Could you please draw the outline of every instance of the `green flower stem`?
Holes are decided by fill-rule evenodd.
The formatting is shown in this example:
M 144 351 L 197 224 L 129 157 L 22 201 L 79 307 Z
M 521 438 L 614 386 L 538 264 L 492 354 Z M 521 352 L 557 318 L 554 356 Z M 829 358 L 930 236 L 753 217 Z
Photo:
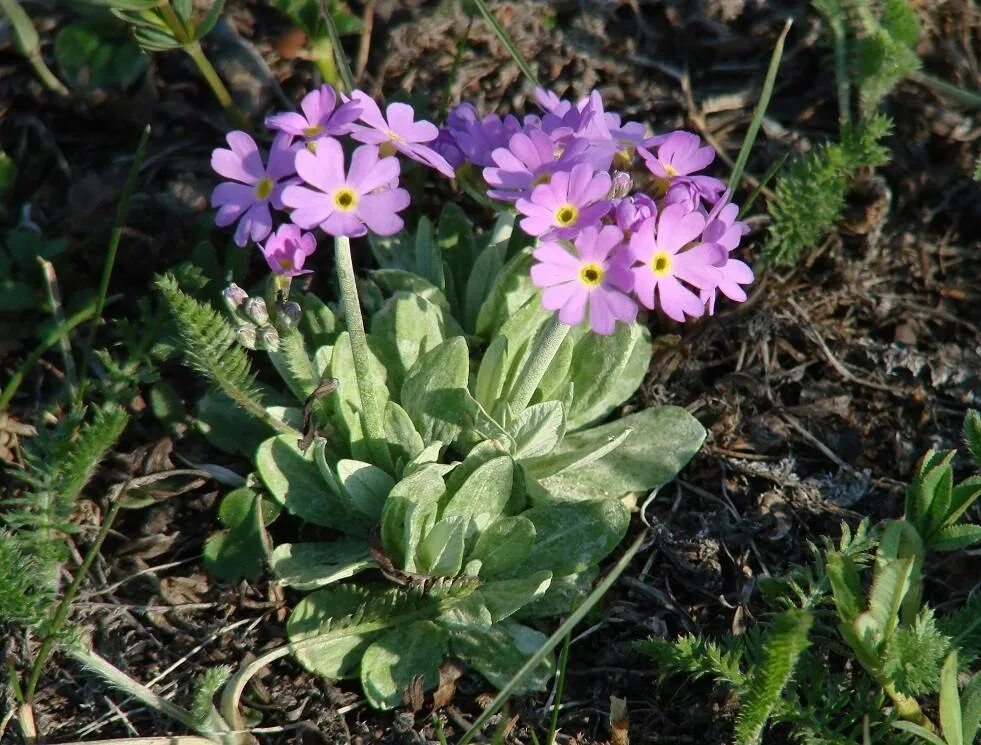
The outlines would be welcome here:
M 888 683 L 883 686 L 885 691 L 892 701 L 896 708 L 896 712 L 901 719 L 912 722 L 919 725 L 932 732 L 937 732 L 937 727 L 923 712 L 915 698 L 906 695 L 897 690 L 893 684 Z
M 176 40 L 180 43 L 183 50 L 192 60 L 207 83 L 232 124 L 238 128 L 246 130 L 251 129 L 248 121 L 244 114 L 236 107 L 229 92 L 212 65 L 205 55 L 198 40 L 194 38 L 193 29 L 188 27 L 178 16 L 168 1 L 162 3 L 159 7 L 160 18 L 164 21 Z
M 384 432 L 384 422 L 379 400 L 370 383 L 370 356 L 358 294 L 349 239 L 338 235 L 335 239 L 335 262 L 346 326 L 349 334 L 353 359 L 357 373 L 355 382 L 357 386 L 364 420 L 366 439 L 378 466 L 388 470 L 392 469 L 392 463 Z M 340 381 L 342 385 L 350 381 Z
M 314 58 L 314 62 L 325 82 L 336 88 L 340 87 L 341 81 L 335 59 L 335 54 L 333 46 L 328 38 L 322 38 L 311 43 L 311 51 Z
M 509 396 L 512 411 L 516 416 L 527 407 L 559 348 L 570 330 L 570 326 L 561 322 L 556 313 L 537 335 L 529 357 L 520 373 L 515 387 Z
M 28 683 L 25 690 L 24 699 L 26 704 L 32 704 L 43 668 L 59 634 L 67 619 L 74 599 L 111 528 L 121 506 L 121 500 L 118 498 L 111 503 L 98 532 L 82 562 L 65 592 L 47 629 L 32 667 Z

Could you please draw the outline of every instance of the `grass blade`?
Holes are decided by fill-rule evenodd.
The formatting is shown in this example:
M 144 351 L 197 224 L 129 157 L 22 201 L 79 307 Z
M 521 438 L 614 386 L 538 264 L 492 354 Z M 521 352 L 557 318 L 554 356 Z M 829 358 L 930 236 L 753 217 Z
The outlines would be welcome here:
M 472 0 L 478 9 L 490 25 L 515 62 L 518 67 L 527 80 L 535 87 L 539 87 L 539 82 L 503 28 L 491 12 L 483 0 Z
M 355 87 L 353 74 L 342 46 L 339 32 L 325 0 L 319 0 L 320 13 L 325 24 L 336 63 L 336 67 L 341 81 L 347 92 L 353 91 Z
M 135 189 L 137 178 L 144 159 L 151 129 L 148 123 L 144 128 L 125 182 L 115 216 L 97 295 L 92 322 L 84 356 L 79 387 L 79 401 L 83 397 L 88 377 L 89 365 L 95 342 L 97 330 L 101 322 L 109 285 L 132 195 Z
M 506 703 L 511 693 L 525 676 L 533 669 L 557 646 L 569 635 L 571 631 L 612 586 L 629 564 L 647 537 L 647 531 L 643 531 L 632 544 L 609 573 L 578 608 L 567 618 L 536 653 L 530 657 L 481 714 L 460 740 L 458 745 L 466 745 L 475 737 L 490 718 Z
M 729 189 L 734 192 L 739 185 L 750 153 L 754 144 L 773 92 L 775 81 L 781 62 L 786 37 L 792 25 L 792 19 L 787 19 L 773 51 L 761 94 L 729 180 Z

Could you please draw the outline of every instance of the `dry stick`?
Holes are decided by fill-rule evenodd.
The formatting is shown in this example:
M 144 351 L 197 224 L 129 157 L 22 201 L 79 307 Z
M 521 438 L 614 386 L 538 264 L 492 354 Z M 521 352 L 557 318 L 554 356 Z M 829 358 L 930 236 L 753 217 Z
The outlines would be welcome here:
M 60 291 L 54 265 L 49 261 L 39 256 L 37 259 L 40 265 L 52 314 L 56 322 L 61 326 L 66 322 Z M 69 391 L 69 398 L 74 399 L 75 391 L 78 381 L 69 337 L 66 333 L 58 342 L 63 360 L 63 365 Z
M 359 45 L 356 61 L 354 74 L 355 80 L 360 81 L 365 73 L 368 61 L 371 42 L 375 9 L 378 0 L 368 0 L 366 1 L 362 17 L 362 31 L 360 36 Z

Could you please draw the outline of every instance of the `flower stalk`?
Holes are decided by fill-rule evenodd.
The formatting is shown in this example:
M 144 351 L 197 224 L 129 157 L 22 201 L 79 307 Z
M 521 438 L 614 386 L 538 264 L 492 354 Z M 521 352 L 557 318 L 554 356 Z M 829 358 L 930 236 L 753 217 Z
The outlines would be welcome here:
M 517 415 L 527 407 L 562 343 L 568 334 L 570 326 L 560 321 L 558 315 L 553 315 L 536 337 L 533 348 L 520 373 L 516 384 L 509 397 L 512 412 Z
M 346 324 L 350 339 L 353 359 L 357 373 L 354 381 L 357 386 L 364 420 L 365 435 L 376 465 L 387 470 L 393 467 L 384 432 L 384 420 L 380 402 L 370 382 L 370 355 L 355 277 L 349 237 L 338 235 L 335 239 L 335 263 Z

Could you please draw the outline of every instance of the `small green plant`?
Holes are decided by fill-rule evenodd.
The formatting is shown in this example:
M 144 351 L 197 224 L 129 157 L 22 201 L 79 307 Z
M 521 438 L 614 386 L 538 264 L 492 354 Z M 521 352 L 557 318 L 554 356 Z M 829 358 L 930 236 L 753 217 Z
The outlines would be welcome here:
M 290 18 L 305 33 L 309 50 L 308 54 L 327 83 L 337 86 L 342 80 L 335 62 L 335 53 L 328 22 L 324 17 L 320 0 L 272 0 L 272 5 Z M 337 0 L 329 0 L 324 6 L 339 36 L 358 35 L 362 29 L 362 24 L 359 18 L 351 13 L 346 4 Z
M 969 662 L 976 659 L 979 645 L 978 597 L 940 618 L 922 602 L 922 572 L 930 550 L 958 550 L 977 544 L 979 537 L 973 526 L 957 522 L 981 496 L 981 485 L 975 475 L 954 486 L 950 464 L 953 453 L 927 453 L 909 486 L 905 519 L 889 521 L 870 530 L 864 521 L 853 534 L 845 525 L 839 544 L 812 548 L 813 561 L 785 577 L 760 583 L 766 600 L 780 612 L 742 637 L 727 636 L 715 641 L 689 635 L 672 642 L 652 638 L 638 647 L 657 661 L 662 678 L 680 673 L 697 679 L 706 676 L 734 691 L 741 703 L 735 730 L 737 743 L 758 742 L 766 722 L 787 726 L 793 741 L 808 743 L 894 742 L 895 727 L 939 743 L 938 728 L 923 710 L 917 698 L 941 690 L 941 727 L 947 743 L 973 742 L 979 714 L 978 677 L 965 688 L 963 714 L 959 706 L 956 679 L 957 651 Z M 970 411 L 964 424 L 969 444 L 978 434 L 978 412 Z
M 821 145 L 797 159 L 778 176 L 774 197 L 769 204 L 771 220 L 770 235 L 763 252 L 764 264 L 789 265 L 796 262 L 802 251 L 813 246 L 832 228 L 842 214 L 848 189 L 857 173 L 889 163 L 889 151 L 879 143 L 891 132 L 891 120 L 876 110 L 899 81 L 918 69 L 920 63 L 915 51 L 919 30 L 915 12 L 905 0 L 887 0 L 880 4 L 867 0 L 814 0 L 813 5 L 824 17 L 832 39 L 841 129 L 838 140 Z M 859 92 L 857 122 L 852 120 L 852 90 Z

